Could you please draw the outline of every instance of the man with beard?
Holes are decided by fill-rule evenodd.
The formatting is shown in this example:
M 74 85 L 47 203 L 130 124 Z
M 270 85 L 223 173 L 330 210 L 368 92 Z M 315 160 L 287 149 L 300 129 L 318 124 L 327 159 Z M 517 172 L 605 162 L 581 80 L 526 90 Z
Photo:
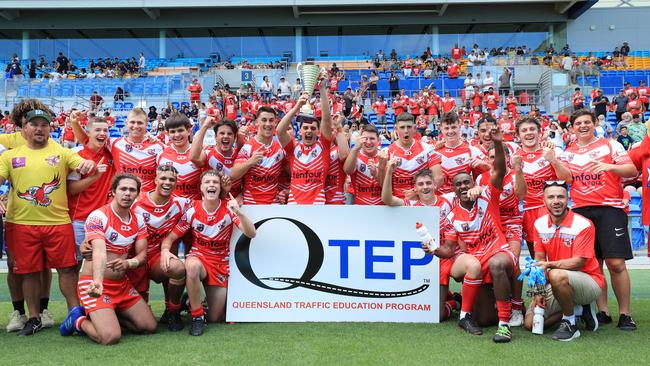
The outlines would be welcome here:
M 381 193 L 382 187 L 380 184 L 380 166 L 386 163 L 385 156 L 380 158 L 379 149 L 379 134 L 375 126 L 370 124 L 363 125 L 361 133 L 356 138 L 354 147 L 350 151 L 345 161 L 343 169 L 346 174 L 350 176 L 354 199 L 353 204 L 360 205 L 382 205 Z
M 86 237 L 92 248 L 92 256 L 84 261 L 77 287 L 77 294 L 83 306 L 73 307 L 60 328 L 61 335 L 70 337 L 75 331 L 82 335 L 86 335 L 94 341 L 103 345 L 117 344 L 121 337 L 121 323 L 125 328 L 138 333 L 154 333 L 157 325 L 150 308 L 133 287 L 126 276 L 126 271 L 144 265 L 146 261 L 147 233 L 142 217 L 138 216 L 132 206 L 140 191 L 141 184 L 136 176 L 129 174 L 119 174 L 112 180 L 111 191 L 114 198 L 110 203 L 91 213 L 86 221 Z M 136 257 L 127 260 L 131 247 L 135 247 Z

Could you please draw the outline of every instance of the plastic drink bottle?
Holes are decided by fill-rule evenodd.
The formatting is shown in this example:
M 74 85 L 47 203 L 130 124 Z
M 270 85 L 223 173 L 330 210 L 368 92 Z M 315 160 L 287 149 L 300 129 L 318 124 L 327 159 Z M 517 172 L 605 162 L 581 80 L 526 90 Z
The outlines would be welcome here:
M 534 309 L 534 315 L 533 320 L 532 333 L 535 334 L 542 335 L 544 331 L 544 311 L 545 311 L 544 307 L 537 305 Z
M 417 222 L 419 223 L 416 223 L 416 231 L 418 234 L 422 242 L 428 243 L 430 249 L 433 250 L 437 248 L 437 243 L 429 232 L 426 226 L 421 223 Z

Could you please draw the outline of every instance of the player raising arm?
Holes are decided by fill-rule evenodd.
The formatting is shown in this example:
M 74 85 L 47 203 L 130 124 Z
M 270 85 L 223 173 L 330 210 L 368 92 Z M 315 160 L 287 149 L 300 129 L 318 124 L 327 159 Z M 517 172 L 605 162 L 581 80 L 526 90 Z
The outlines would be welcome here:
M 256 233 L 253 223 L 242 213 L 236 200 L 230 194 L 230 200 L 226 201 L 219 199 L 222 188 L 222 178 L 215 170 L 208 170 L 201 175 L 201 186 L 202 200 L 195 201 L 192 208 L 188 209 L 174 229 L 162 243 L 160 264 L 163 271 L 167 271 L 173 263 L 179 259 L 170 251 L 173 244 L 187 232 L 191 230 L 193 239 L 192 247 L 185 262 L 186 276 L 186 285 L 189 297 L 191 314 L 193 319 L 190 331 L 191 336 L 201 336 L 206 329 L 206 322 L 219 322 L 225 320 L 226 297 L 229 272 L 230 239 L 232 234 L 234 223 L 248 238 L 253 238 Z M 201 302 L 202 298 L 202 283 L 205 290 L 209 311 L 206 316 Z

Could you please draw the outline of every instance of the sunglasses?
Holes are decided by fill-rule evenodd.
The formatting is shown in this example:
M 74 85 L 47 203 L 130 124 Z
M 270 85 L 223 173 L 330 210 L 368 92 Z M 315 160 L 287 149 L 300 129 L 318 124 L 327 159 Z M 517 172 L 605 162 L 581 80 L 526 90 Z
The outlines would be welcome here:
M 551 181 L 546 181 L 544 184 L 544 188 L 556 186 L 560 187 L 564 187 L 565 189 L 569 189 L 565 180 L 549 180 Z

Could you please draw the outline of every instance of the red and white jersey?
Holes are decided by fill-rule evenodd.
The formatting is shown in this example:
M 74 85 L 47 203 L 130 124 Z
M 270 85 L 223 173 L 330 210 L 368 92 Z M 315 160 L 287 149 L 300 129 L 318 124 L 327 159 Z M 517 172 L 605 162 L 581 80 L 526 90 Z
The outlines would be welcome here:
M 505 225 L 517 225 L 521 226 L 524 217 L 519 209 L 519 200 L 515 193 L 515 173 L 510 169 L 504 178 L 501 192 L 499 196 L 499 204 L 500 220 L 505 230 Z M 488 186 L 490 182 L 491 171 L 480 174 L 476 181 L 479 186 L 484 187 Z
M 111 152 L 116 173 L 130 173 L 135 175 L 141 179 L 142 185 L 141 191 L 148 191 L 156 187 L 154 181 L 156 175 L 157 161 L 157 157 L 164 149 L 163 144 L 158 141 L 151 142 L 147 137 L 142 143 L 133 143 L 123 136 L 118 138 L 111 138 L 108 147 Z
M 443 174 L 443 185 L 438 188 L 438 193 L 441 194 L 453 192 L 452 179 L 454 176 L 460 172 L 472 173 L 471 162 L 474 158 L 484 159 L 484 156 L 478 148 L 471 146 L 466 142 L 461 142 L 458 146 L 451 148 L 443 146 L 435 150 L 439 155 L 441 159 L 441 167 Z M 479 171 L 474 171 L 476 177 L 479 173 Z
M 213 212 L 207 212 L 203 206 L 201 200 L 195 200 L 191 206 L 183 215 L 173 231 L 178 237 L 182 237 L 187 232 L 191 229 L 192 235 L 192 247 L 188 255 L 206 257 L 212 260 L 217 260 L 228 264 L 230 249 L 230 241 L 233 230 L 233 224 L 239 226 L 240 220 L 226 208 L 226 201 L 221 200 L 217 209 Z
M 639 87 L 637 90 L 638 96 L 640 101 L 646 103 L 648 103 L 648 97 L 650 94 L 650 88 L 649 88 L 646 86 L 642 87 Z
M 270 204 L 275 203 L 278 190 L 279 179 L 283 165 L 285 162 L 285 152 L 277 140 L 272 140 L 271 144 L 267 146 L 259 142 L 256 137 L 248 140 L 242 147 L 237 156 L 235 163 L 237 164 L 246 162 L 252 155 L 256 151 L 260 150 L 265 153 L 263 159 L 256 165 L 249 169 L 243 177 L 244 183 L 244 187 L 243 194 L 244 204 Z
M 426 168 L 428 169 L 436 165 L 441 164 L 441 158 L 439 154 L 433 150 L 431 146 L 418 141 L 414 141 L 409 149 L 405 149 L 396 142 L 392 143 L 386 150 L 388 155 L 388 159 L 397 158 L 398 164 L 393 173 L 393 195 L 400 198 L 404 198 L 404 191 L 414 188 L 414 177 L 417 172 Z
M 142 218 L 137 215 L 134 209 L 130 209 L 130 220 L 126 222 L 121 219 L 114 211 L 110 203 L 94 211 L 89 215 L 85 222 L 86 240 L 90 241 L 98 239 L 105 241 L 107 252 L 120 255 L 127 254 L 134 245 L 137 240 L 143 239 L 147 239 L 147 232 Z
M 449 97 L 443 97 L 441 100 L 443 113 L 447 113 L 451 111 L 456 107 L 455 100 L 454 98 Z
M 598 138 L 584 147 L 577 142 L 570 145 L 560 157 L 566 163 L 573 176 L 573 181 L 571 185 L 571 197 L 573 201 L 572 209 L 587 206 L 610 206 L 624 209 L 623 198 L 623 190 L 620 177 L 611 172 L 593 172 L 594 160 L 603 163 L 620 165 L 632 163 L 624 147 L 616 141 Z
M 151 192 L 142 192 L 138 198 L 133 207 L 136 214 L 141 217 L 146 227 L 148 236 L 147 239 L 147 252 L 149 256 L 160 251 L 162 242 L 179 221 L 181 217 L 191 205 L 192 201 L 190 199 L 172 195 L 166 203 L 162 205 L 155 204 L 150 198 Z
M 285 148 L 289 161 L 291 173 L 290 190 L 288 200 L 288 204 L 325 204 L 325 183 L 327 174 L 329 169 L 330 157 L 331 141 L 320 136 L 319 140 L 311 146 L 307 147 L 303 143 L 292 139 L 291 141 Z
M 232 171 L 238 151 L 234 149 L 231 156 L 226 156 L 216 147 L 206 147 L 205 152 L 208 167 L 224 175 L 231 176 Z M 242 179 L 232 180 L 232 186 L 230 191 L 235 198 L 242 192 Z
M 498 104 L 499 100 L 498 95 L 497 95 L 493 93 L 486 93 L 483 98 L 486 108 L 491 108 L 489 109 L 494 110 L 498 109 Z
M 343 162 L 339 160 L 338 146 L 333 143 L 330 149 L 329 160 L 330 158 L 328 171 L 325 183 L 325 204 L 345 204 L 344 187 L 346 176 L 343 167 Z
M 454 206 L 448 218 L 451 224 L 444 233 L 445 239 L 457 242 L 459 238 L 465 245 L 465 252 L 473 255 L 480 261 L 486 260 L 496 253 L 504 249 L 508 249 L 509 246 L 501 229 L 499 208 L 499 196 L 501 191 L 489 184 L 475 202 L 471 209 L 467 210 L 459 204 Z
M 551 180 L 557 180 L 557 176 L 553 167 L 543 156 L 543 149 L 540 148 L 533 152 L 527 152 L 522 149 L 517 150 L 515 154 L 522 157 L 523 166 L 522 168 L 526 182 L 527 187 L 527 191 L 523 206 L 524 211 L 539 208 L 544 206 L 543 197 L 543 190 L 545 182 Z M 556 147 L 555 152 L 556 156 L 561 156 L 562 150 Z
M 160 165 L 174 166 L 178 172 L 177 183 L 174 193 L 177 195 L 191 199 L 197 199 L 201 197 L 200 188 L 200 178 L 201 170 L 192 163 L 189 158 L 190 147 L 189 146 L 185 152 L 179 152 L 172 146 L 168 146 L 157 158 L 157 164 Z
M 370 157 L 365 155 L 363 151 L 360 151 L 357 159 L 355 171 L 350 175 L 354 194 L 354 205 L 384 205 L 381 196 L 382 187 L 378 182 L 373 175 L 377 168 L 379 161 L 378 156 Z
M 432 206 L 438 207 L 440 210 L 440 216 L 441 220 L 447 217 L 453 208 L 451 203 L 447 197 L 440 195 L 436 195 L 436 200 Z M 412 206 L 416 207 L 423 206 L 430 206 L 418 200 L 409 200 L 403 199 L 404 206 Z

